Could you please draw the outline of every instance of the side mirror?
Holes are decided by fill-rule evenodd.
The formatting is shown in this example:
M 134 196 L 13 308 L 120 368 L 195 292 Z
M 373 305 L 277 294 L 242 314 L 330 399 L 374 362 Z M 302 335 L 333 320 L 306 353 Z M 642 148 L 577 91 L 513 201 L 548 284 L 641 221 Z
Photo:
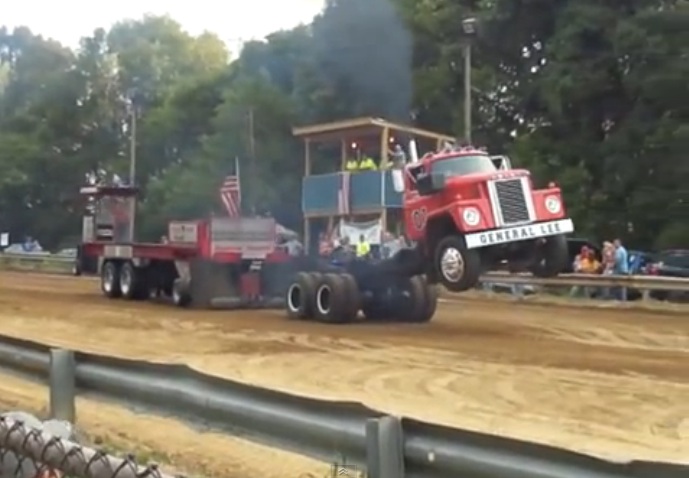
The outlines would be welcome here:
M 405 189 L 404 177 L 405 171 L 400 169 L 392 169 L 391 172 L 392 181 L 393 185 L 393 189 L 398 193 L 403 193 Z
M 420 195 L 425 196 L 434 194 L 443 190 L 446 184 L 446 176 L 442 173 L 434 173 L 423 175 L 417 178 L 417 188 Z
M 493 163 L 498 170 L 508 170 L 512 169 L 511 163 L 510 159 L 506 156 L 491 156 L 490 158 Z

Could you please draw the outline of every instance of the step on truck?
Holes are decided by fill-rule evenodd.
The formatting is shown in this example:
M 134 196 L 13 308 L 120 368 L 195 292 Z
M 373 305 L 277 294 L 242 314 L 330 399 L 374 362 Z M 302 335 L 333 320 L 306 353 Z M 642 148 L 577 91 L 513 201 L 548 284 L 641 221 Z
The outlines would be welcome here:
M 284 291 L 291 275 L 291 258 L 276 246 L 276 222 L 270 218 L 234 218 L 218 217 L 189 221 L 173 221 L 169 223 L 168 234 L 156 243 L 133 242 L 133 213 L 137 189 L 132 186 L 85 186 L 80 193 L 88 198 L 88 205 L 83 221 L 83 235 L 79 260 L 97 262 L 102 293 L 110 299 L 145 300 L 156 297 L 168 298 L 179 307 L 216 308 L 256 308 L 260 307 L 281 308 L 284 302 Z

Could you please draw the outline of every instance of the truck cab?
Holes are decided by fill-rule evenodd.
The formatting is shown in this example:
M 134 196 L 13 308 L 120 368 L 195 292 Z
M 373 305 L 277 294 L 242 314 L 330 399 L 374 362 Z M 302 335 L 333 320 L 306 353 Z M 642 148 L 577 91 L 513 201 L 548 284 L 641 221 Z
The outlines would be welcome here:
M 504 156 L 490 156 L 487 152 L 470 146 L 462 147 L 447 145 L 440 151 L 428 153 L 418 160 L 415 153 L 415 145 L 410 144 L 413 162 L 397 173 L 395 187 L 402 192 L 405 229 L 408 237 L 419 244 L 431 278 L 442 283 L 450 290 L 461 291 L 474 287 L 483 271 L 491 269 L 506 260 L 511 270 L 528 270 L 537 276 L 548 277 L 557 275 L 566 267 L 568 258 L 565 235 L 574 230 L 572 220 L 567 218 L 560 189 L 552 183 L 545 189 L 535 189 L 528 170 L 512 169 L 510 159 Z

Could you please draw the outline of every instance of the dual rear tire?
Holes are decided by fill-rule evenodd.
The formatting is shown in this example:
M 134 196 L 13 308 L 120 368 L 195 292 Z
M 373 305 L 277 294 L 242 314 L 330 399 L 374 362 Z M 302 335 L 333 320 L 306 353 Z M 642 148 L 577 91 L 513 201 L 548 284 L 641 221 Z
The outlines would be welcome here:
M 123 262 L 113 261 L 105 261 L 101 270 L 101 288 L 104 295 L 109 298 L 124 298 L 130 300 L 142 300 L 148 297 L 149 290 L 145 270 L 140 268 L 135 267 L 133 263 L 128 261 Z
M 291 283 L 286 294 L 286 309 L 289 318 L 302 320 L 315 319 L 319 321 L 330 323 L 343 323 L 355 321 L 360 307 L 360 298 L 356 282 L 350 274 L 327 274 L 299 272 Z
M 415 276 L 409 279 L 404 279 L 394 286 L 394 299 L 387 300 L 375 295 L 364 301 L 354 277 L 348 273 L 330 274 L 299 272 L 288 288 L 286 296 L 286 307 L 288 318 L 302 320 L 314 319 L 326 323 L 349 323 L 355 321 L 361 309 L 367 320 L 377 321 L 388 320 L 397 320 L 402 322 L 417 323 L 430 321 L 436 310 L 438 297 L 436 288 L 428 284 L 423 276 Z

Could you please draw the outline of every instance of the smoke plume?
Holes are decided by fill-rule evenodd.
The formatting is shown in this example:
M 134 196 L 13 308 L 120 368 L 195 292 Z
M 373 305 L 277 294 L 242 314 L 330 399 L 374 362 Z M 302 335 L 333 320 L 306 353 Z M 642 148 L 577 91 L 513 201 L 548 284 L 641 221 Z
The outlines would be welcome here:
M 328 0 L 323 14 L 315 20 L 313 33 L 319 49 L 320 62 L 328 79 L 335 84 L 338 91 L 345 93 L 344 97 L 356 102 L 346 107 L 349 114 L 379 116 L 392 120 L 408 122 L 412 99 L 412 37 L 391 0 Z

